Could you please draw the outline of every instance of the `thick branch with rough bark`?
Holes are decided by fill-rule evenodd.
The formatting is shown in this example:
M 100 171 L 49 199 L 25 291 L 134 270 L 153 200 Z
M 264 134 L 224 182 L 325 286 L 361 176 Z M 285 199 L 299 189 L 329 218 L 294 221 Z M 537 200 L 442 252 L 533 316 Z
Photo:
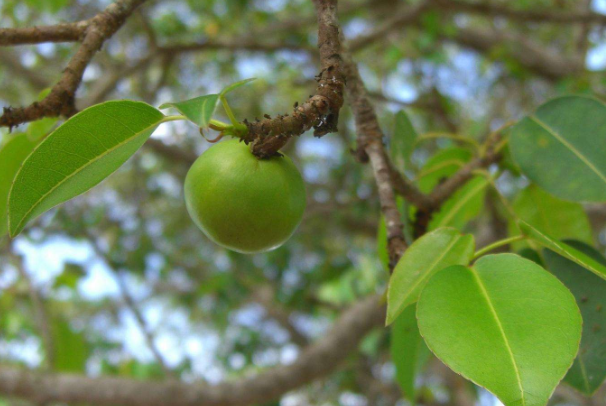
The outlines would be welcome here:
M 78 21 L 80 22 L 59 24 L 50 26 L 39 26 L 23 28 L 0 28 L 0 46 L 6 46 L 30 44 L 35 44 L 51 42 L 74 42 L 79 41 L 83 38 L 90 23 L 90 20 Z
M 432 0 L 433 4 L 443 10 L 450 10 L 458 12 L 471 13 L 495 17 L 503 17 L 522 22 L 549 23 L 558 23 L 562 24 L 577 23 L 593 23 L 606 25 L 606 15 L 597 13 L 591 11 L 575 12 L 566 12 L 550 10 L 528 10 L 516 9 L 505 6 L 501 3 L 482 1 L 436 0 Z
M 584 68 L 583 61 L 576 58 L 571 58 L 561 54 L 552 52 L 531 40 L 506 31 L 489 30 L 473 28 L 460 28 L 451 36 L 444 36 L 445 39 L 473 49 L 481 53 L 485 54 L 500 46 L 506 47 L 508 54 L 521 65 L 531 71 L 550 80 L 556 80 L 582 72 Z
M 243 406 L 266 403 L 292 390 L 331 373 L 355 350 L 362 339 L 370 330 L 383 325 L 385 309 L 380 303 L 379 297 L 374 295 L 355 304 L 342 315 L 326 336 L 303 351 L 296 361 L 291 364 L 275 367 L 261 374 L 234 382 L 212 386 L 180 383 L 176 382 L 146 382 L 124 378 L 113 378 L 105 377 L 95 378 L 66 374 L 44 374 L 11 367 L 0 366 L 0 393 L 32 401 L 38 404 L 54 402 L 69 403 L 82 403 L 98 405 L 159 406 Z
M 344 46 L 343 56 L 345 73 L 347 81 L 347 89 L 348 101 L 352 108 L 356 124 L 358 148 L 357 154 L 361 162 L 370 161 L 377 186 L 381 205 L 381 210 L 384 215 L 387 229 L 388 247 L 390 262 L 390 268 L 393 269 L 407 247 L 403 231 L 404 226 L 397 206 L 396 197 L 392 180 L 392 167 L 383 144 L 383 133 L 363 82 L 359 74 L 357 66 L 353 60 L 350 53 Z
M 263 120 L 252 122 L 244 121 L 248 128 L 248 133 L 243 139 L 248 143 L 252 143 L 252 150 L 254 154 L 261 158 L 273 156 L 283 147 L 291 136 L 297 136 L 302 134 L 313 127 L 315 136 L 319 137 L 337 130 L 339 111 L 343 103 L 344 76 L 342 70 L 340 35 L 340 29 L 337 17 L 337 0 L 315 0 L 318 17 L 318 43 L 321 65 L 321 71 L 317 78 L 318 82 L 316 93 L 301 105 L 296 105 L 291 115 L 281 115 L 275 118 L 267 118 Z
M 102 12 L 88 21 L 81 44 L 76 52 L 69 62 L 60 79 L 52 88 L 50 92 L 42 101 L 33 103 L 27 107 L 13 108 L 4 108 L 4 112 L 0 119 L 0 125 L 11 128 L 23 123 L 46 117 L 62 115 L 69 116 L 75 113 L 75 93 L 81 82 L 85 70 L 94 56 L 99 50 L 105 41 L 115 33 L 138 6 L 145 2 L 145 0 L 117 0 Z

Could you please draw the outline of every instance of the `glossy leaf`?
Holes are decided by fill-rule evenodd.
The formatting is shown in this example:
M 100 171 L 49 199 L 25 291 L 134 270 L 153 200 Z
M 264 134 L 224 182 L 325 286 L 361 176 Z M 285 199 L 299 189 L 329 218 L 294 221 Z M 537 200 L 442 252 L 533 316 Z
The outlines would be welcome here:
M 453 265 L 467 265 L 473 256 L 475 248 L 475 242 L 473 236 L 469 234 L 464 235 L 452 228 L 441 228 L 427 234 L 415 241 L 406 251 L 396 266 L 389 282 L 388 295 L 387 324 L 394 322 L 400 313 L 412 303 L 416 302 L 425 284 L 436 272 Z
M 540 245 L 557 253 L 591 271 L 603 279 L 606 279 L 606 267 L 583 252 L 563 242 L 557 240 L 526 223 L 522 221 L 519 221 L 520 230 L 528 237 Z
M 429 226 L 430 229 L 449 226 L 461 229 L 472 219 L 480 213 L 484 205 L 485 194 L 489 183 L 483 176 L 477 176 L 469 181 L 448 200 L 444 204 L 439 212 L 435 214 Z
M 176 109 L 191 121 L 201 128 L 207 128 L 216 108 L 220 95 L 216 94 L 210 94 L 179 102 L 171 103 L 166 103 L 160 106 L 160 109 L 165 109 L 172 107 Z
M 402 110 L 395 114 L 393 137 L 392 135 L 390 146 L 390 153 L 392 161 L 398 170 L 403 171 L 410 165 L 408 163 L 412 154 L 417 137 L 417 133 L 412 124 L 407 114 Z
M 591 244 L 593 240 L 592 232 L 588 217 L 581 204 L 562 200 L 544 191 L 536 185 L 531 185 L 519 193 L 513 204 L 514 211 L 519 218 L 548 234 L 558 240 L 569 238 L 580 240 Z M 511 236 L 520 234 L 515 222 L 510 222 L 509 227 Z M 526 243 L 513 244 L 516 249 L 522 248 Z
M 7 208 L 9 192 L 13 181 L 22 163 L 35 147 L 35 143 L 28 138 L 26 134 L 19 134 L 10 139 L 0 150 L 0 238 L 8 231 L 8 215 Z
M 567 96 L 554 99 L 541 106 L 536 113 L 525 118 L 512 128 L 510 142 L 512 154 L 524 174 L 534 182 L 549 192 L 563 199 L 575 201 L 606 201 L 606 105 L 598 99 L 585 96 Z
M 420 331 L 430 349 L 450 368 L 496 395 L 507 406 L 542 406 L 546 404 L 553 391 L 572 364 L 579 346 L 582 320 L 574 298 L 567 288 L 552 275 L 533 262 L 512 254 L 499 254 L 482 257 L 472 267 L 454 266 L 437 273 L 427 284 L 417 304 L 417 314 Z
M 430 353 L 418 330 L 416 315 L 416 305 L 411 305 L 404 310 L 396 319 L 391 328 L 391 334 L 390 347 L 391 355 L 396 371 L 396 380 L 402 390 L 405 397 L 414 405 L 416 400 L 415 381 L 417 375 L 429 357 Z
M 9 197 L 9 231 L 12 236 L 16 236 L 28 222 L 53 207 L 83 193 L 99 183 L 117 169 L 138 150 L 162 121 L 164 117 L 158 110 L 142 102 L 126 101 L 111 101 L 88 108 L 72 117 L 38 145 L 25 161 L 15 178 Z
M 252 81 L 256 80 L 256 78 L 249 78 L 231 84 L 227 86 L 221 91 L 220 95 L 223 96 L 232 91 Z
M 583 330 L 580 348 L 574 363 L 564 379 L 565 382 L 587 395 L 592 395 L 601 385 L 606 377 L 606 282 L 577 264 L 549 250 L 545 250 L 544 255 L 548 269 L 568 287 L 575 297 L 583 318 Z M 606 265 L 606 258 L 591 246 L 577 241 L 567 241 L 567 244 L 584 253 L 603 265 Z

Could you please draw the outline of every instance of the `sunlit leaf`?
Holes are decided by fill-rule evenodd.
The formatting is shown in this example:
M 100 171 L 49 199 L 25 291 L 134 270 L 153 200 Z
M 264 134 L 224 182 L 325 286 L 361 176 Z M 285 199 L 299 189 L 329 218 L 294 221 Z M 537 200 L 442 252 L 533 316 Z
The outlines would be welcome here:
M 488 180 L 482 176 L 477 176 L 468 182 L 460 189 L 448 200 L 444 204 L 438 213 L 435 214 L 429 226 L 430 229 L 449 226 L 461 229 L 472 219 L 480 213 L 484 205 L 484 200 L 487 187 L 489 184 Z
M 406 251 L 396 266 L 389 282 L 388 297 L 387 324 L 393 323 L 400 313 L 412 303 L 416 302 L 425 284 L 436 272 L 453 265 L 467 265 L 473 256 L 475 248 L 475 242 L 473 236 L 469 234 L 464 235 L 452 228 L 440 228 L 423 236 L 414 242 Z
M 525 235 L 540 245 L 557 253 L 591 271 L 600 277 L 606 280 L 606 266 L 603 265 L 589 256 L 564 242 L 558 241 L 545 233 L 520 220 L 518 223 L 521 230 Z
M 499 254 L 482 257 L 472 267 L 454 266 L 437 273 L 427 284 L 417 304 L 417 314 L 420 331 L 430 349 L 447 365 L 456 372 L 493 393 L 507 406 L 545 406 L 555 388 L 572 364 L 579 346 L 582 322 L 580 312 L 570 291 L 552 275 L 533 262 L 512 254 Z
M 575 297 L 583 318 L 583 332 L 579 352 L 572 367 L 564 378 L 565 382 L 587 395 L 592 395 L 601 385 L 606 377 L 606 282 L 577 264 L 549 250 L 545 250 L 544 255 L 548 269 L 564 283 L 571 291 Z M 606 258 L 591 246 L 577 241 L 567 241 L 568 245 L 586 254 L 601 264 L 606 266 Z
M 563 199 L 575 201 L 606 201 L 606 105 L 598 99 L 585 96 L 567 96 L 554 99 L 542 105 L 535 113 L 523 119 L 511 129 L 510 143 L 512 154 L 524 174 L 537 184 L 549 192 Z
M 544 191 L 535 185 L 531 185 L 519 193 L 513 204 L 514 211 L 519 218 L 548 234 L 558 240 L 569 238 L 583 241 L 589 243 L 593 242 L 591 226 L 587 215 L 581 204 L 562 200 Z M 512 236 L 520 234 L 514 222 L 510 222 L 509 231 Z M 526 243 L 520 243 L 512 245 L 516 248 L 522 248 Z
M 73 116 L 38 145 L 25 161 L 15 178 L 9 197 L 9 231 L 12 236 L 16 236 L 28 222 L 53 207 L 83 193 L 99 183 L 121 166 L 126 160 L 136 152 L 163 120 L 164 115 L 154 108 L 142 102 L 126 101 L 110 101 L 89 108 Z
M 13 181 L 22 163 L 35 147 L 35 143 L 28 138 L 25 134 L 19 134 L 10 139 L 0 150 L 0 238 L 8 231 L 8 216 L 7 207 L 9 192 Z
M 169 103 L 165 103 L 159 107 L 161 109 L 165 109 L 172 107 L 176 109 L 191 121 L 202 128 L 207 128 L 216 108 L 219 98 L 219 94 L 210 94 L 179 102 Z
M 416 305 L 411 305 L 404 310 L 396 319 L 391 327 L 391 333 L 390 348 L 392 360 L 396 369 L 396 381 L 400 386 L 406 398 L 414 405 L 416 399 L 415 382 L 417 375 L 429 357 L 430 353 L 419 332 L 416 316 Z

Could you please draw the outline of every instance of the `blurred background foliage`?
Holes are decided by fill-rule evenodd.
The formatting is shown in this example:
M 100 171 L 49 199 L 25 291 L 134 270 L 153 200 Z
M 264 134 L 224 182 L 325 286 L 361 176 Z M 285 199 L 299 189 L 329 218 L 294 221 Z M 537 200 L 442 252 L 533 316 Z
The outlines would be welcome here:
M 69 372 L 151 379 L 178 377 L 185 381 L 203 380 L 214 383 L 243 376 L 271 366 L 292 361 L 306 344 L 323 335 L 344 307 L 371 292 L 383 292 L 388 276 L 383 264 L 385 243 L 377 240 L 380 210 L 371 171 L 354 160 L 355 134 L 351 112 L 346 105 L 341 114 L 340 131 L 318 140 L 307 134 L 290 142 L 286 150 L 305 175 L 309 205 L 299 230 L 285 246 L 264 255 L 246 256 L 229 252 L 211 243 L 192 223 L 183 205 L 182 184 L 191 160 L 210 146 L 189 122 L 164 123 L 147 146 L 99 187 L 47 213 L 15 240 L 0 239 L 0 355 L 2 363 Z M 393 134 L 395 113 L 403 108 L 419 136 L 447 132 L 480 141 L 492 130 L 528 112 L 550 97 L 567 93 L 605 93 L 606 44 L 602 25 L 532 23 L 438 10 L 427 11 L 410 24 L 387 31 L 354 53 L 387 135 Z M 312 92 L 317 66 L 315 20 L 312 2 L 305 0 L 154 0 L 143 6 L 105 46 L 88 68 L 77 95 L 79 108 L 110 99 L 140 99 L 155 105 L 215 92 L 235 81 L 253 76 L 259 79 L 228 96 L 239 119 L 284 113 Z M 402 401 L 389 356 L 389 331 L 381 329 L 370 334 L 337 374 L 288 394 L 277 404 L 392 405 Z M 596 207 L 554 201 L 538 212 L 532 207 L 552 197 L 528 184 L 511 163 L 495 185 L 512 203 L 514 212 L 530 221 L 543 221 L 556 237 L 593 241 L 603 252 L 605 212 Z M 57 80 L 76 45 L 67 43 L 0 48 L 0 100 L 3 106 L 25 105 L 39 97 Z M 462 190 L 466 204 L 460 212 L 438 214 L 434 222 L 472 231 L 484 244 L 508 234 L 507 208 L 482 175 Z M 93 16 L 109 4 L 110 0 L 0 0 L 0 27 L 22 27 L 80 20 Z M 427 192 L 478 152 L 473 143 L 432 137 L 418 143 L 405 171 Z M 431 358 L 418 377 L 419 403 L 470 405 L 496 402 L 487 392 L 476 390 Z M 354 41 L 380 28 L 401 8 L 414 5 L 415 1 L 351 0 L 339 2 L 344 35 Z M 517 52 L 525 41 L 580 68 L 570 75 L 552 78 L 525 64 Z M 606 11 L 606 0 L 495 0 L 490 3 L 519 10 Z M 503 39 L 483 50 L 457 35 L 467 29 L 497 34 Z M 45 119 L 14 129 L 38 139 L 60 123 L 57 119 Z M 552 404 L 591 404 L 564 387 L 553 397 Z M 604 395 L 599 393 L 591 405 L 604 404 Z M 2 129 L 0 144 L 13 136 Z M 562 218 L 554 208 L 560 204 L 567 215 Z

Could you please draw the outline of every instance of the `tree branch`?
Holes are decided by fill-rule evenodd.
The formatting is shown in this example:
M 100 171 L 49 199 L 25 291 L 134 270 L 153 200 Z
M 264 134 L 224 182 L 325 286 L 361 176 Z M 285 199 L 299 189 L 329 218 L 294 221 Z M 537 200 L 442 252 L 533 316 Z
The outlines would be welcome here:
M 378 190 L 382 213 L 384 214 L 387 228 L 388 247 L 390 262 L 390 269 L 394 268 L 407 247 L 403 231 L 403 223 L 397 206 L 392 177 L 392 168 L 383 144 L 383 134 L 373 107 L 369 100 L 368 94 L 351 54 L 343 43 L 343 54 L 344 68 L 347 81 L 347 88 L 348 101 L 353 110 L 358 136 L 358 147 L 357 156 L 362 163 L 370 161 Z
M 0 46 L 6 46 L 30 44 L 35 44 L 53 42 L 76 42 L 81 40 L 85 34 L 91 20 L 84 20 L 79 22 L 59 24 L 50 26 L 38 26 L 23 28 L 0 28 Z
M 252 152 L 259 157 L 269 157 L 277 153 L 280 148 L 284 146 L 291 136 L 298 136 L 313 127 L 315 136 L 319 137 L 337 130 L 339 111 L 343 103 L 344 78 L 341 67 L 340 42 L 339 36 L 340 32 L 337 16 L 337 0 L 315 0 L 318 17 L 318 47 L 320 52 L 321 70 L 315 95 L 311 96 L 306 102 L 299 106 L 295 105 L 295 109 L 291 115 L 279 116 L 273 119 L 269 118 L 251 123 L 245 120 L 249 132 L 243 139 L 248 143 L 252 143 Z
M 41 102 L 35 102 L 27 107 L 13 108 L 4 108 L 4 113 L 0 118 L 0 126 L 5 126 L 11 128 L 20 124 L 45 117 L 62 115 L 69 116 L 75 113 L 75 93 L 81 82 L 85 69 L 106 40 L 115 33 L 138 6 L 146 0 L 117 0 L 102 12 L 91 19 L 81 44 L 77 51 L 66 67 L 61 78 L 53 87 L 48 95 Z
M 374 295 L 353 305 L 344 313 L 325 337 L 303 350 L 298 359 L 291 364 L 278 366 L 258 375 L 233 382 L 212 386 L 208 386 L 171 382 L 144 382 L 132 379 L 103 377 L 92 378 L 68 374 L 44 374 L 6 366 L 0 366 L 0 393 L 36 402 L 84 403 L 97 405 L 162 406 L 169 404 L 173 406 L 244 406 L 267 403 L 287 392 L 333 372 L 349 354 L 356 349 L 362 338 L 372 329 L 383 325 L 385 308 L 379 304 L 379 297 Z
M 43 343 L 45 358 L 45 364 L 48 369 L 52 369 L 54 365 L 55 352 L 54 349 L 54 342 L 49 323 L 49 318 L 43 299 L 33 283 L 24 267 L 20 256 L 16 255 L 12 255 L 15 260 L 15 265 L 20 275 L 27 284 L 30 299 L 34 312 L 34 316 L 37 328 Z
M 523 10 L 510 8 L 499 3 L 485 1 L 481 2 L 473 2 L 454 0 L 432 0 L 434 4 L 442 10 L 450 10 L 460 12 L 479 14 L 496 17 L 503 17 L 522 22 L 551 23 L 594 23 L 606 25 L 606 15 L 597 13 L 590 11 L 579 12 L 543 10 Z
M 460 28 L 451 36 L 444 35 L 444 38 L 482 53 L 488 53 L 498 46 L 505 46 L 513 59 L 526 68 L 550 80 L 555 80 L 577 74 L 583 70 L 583 63 L 574 58 L 569 58 L 559 53 L 554 53 L 525 37 L 521 37 L 510 32 L 472 28 Z

